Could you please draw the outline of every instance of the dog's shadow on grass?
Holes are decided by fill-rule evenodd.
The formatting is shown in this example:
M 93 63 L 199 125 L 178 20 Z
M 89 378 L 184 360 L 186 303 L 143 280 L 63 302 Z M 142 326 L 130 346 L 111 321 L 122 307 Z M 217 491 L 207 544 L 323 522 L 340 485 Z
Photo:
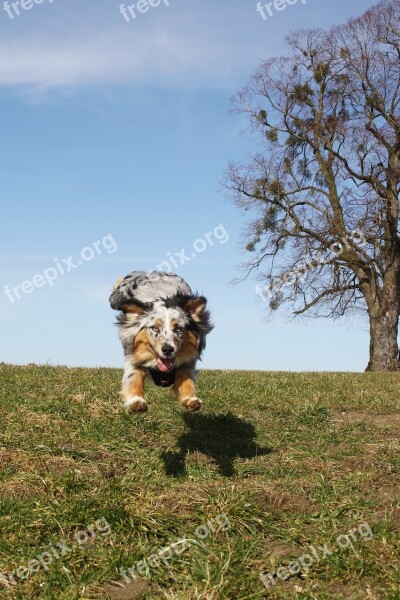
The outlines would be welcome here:
M 199 452 L 211 458 L 217 465 L 221 475 L 230 477 L 235 474 L 233 462 L 235 458 L 250 458 L 271 453 L 272 449 L 258 446 L 255 440 L 256 434 L 254 427 L 251 423 L 243 420 L 230 413 L 221 415 L 210 415 L 187 413 L 183 414 L 183 420 L 190 429 L 178 438 L 178 451 L 166 451 L 161 454 L 165 467 L 166 474 L 172 476 L 181 476 L 186 474 L 185 458 L 189 452 Z

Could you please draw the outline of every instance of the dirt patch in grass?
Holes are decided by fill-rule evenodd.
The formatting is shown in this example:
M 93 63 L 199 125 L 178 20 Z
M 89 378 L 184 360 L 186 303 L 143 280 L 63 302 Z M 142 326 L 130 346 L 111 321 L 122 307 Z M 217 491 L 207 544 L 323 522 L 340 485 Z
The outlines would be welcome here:
M 378 596 L 374 595 L 368 587 L 364 592 L 360 592 L 359 588 L 355 588 L 346 584 L 336 584 L 334 585 L 330 585 L 327 587 L 323 587 L 323 591 L 331 594 L 334 598 L 338 598 L 344 600 L 361 600 L 361 598 L 366 599 L 374 600 L 378 598 Z
M 366 482 L 363 487 L 363 491 L 369 496 L 373 495 L 382 503 L 386 506 L 396 502 L 400 502 L 400 478 L 396 476 L 387 477 L 384 483 L 381 476 L 378 475 Z
M 392 526 L 395 531 L 400 531 L 400 507 L 382 507 L 372 513 L 373 521 L 379 523 L 383 521 L 388 522 Z
M 384 484 L 378 475 L 377 477 L 366 482 L 362 488 L 367 498 L 373 501 L 380 506 L 371 513 L 376 522 L 388 521 L 396 530 L 400 530 L 400 483 L 399 478 L 391 476 Z
M 277 490 L 272 488 L 270 489 L 266 488 L 260 494 L 260 501 L 270 507 L 273 511 L 284 512 L 308 514 L 313 514 L 319 512 L 319 507 L 305 495 L 293 495 L 287 492 Z
M 378 456 L 367 455 L 363 454 L 363 455 L 348 456 L 343 460 L 341 464 L 346 470 L 358 472 L 362 471 L 363 472 L 374 470 L 381 467 L 381 461 Z
M 380 500 L 386 503 L 400 502 L 400 481 L 395 484 L 385 484 L 381 485 L 376 489 L 376 493 Z
M 4 467 L 11 464 L 14 465 L 18 464 L 21 460 L 23 456 L 23 453 L 19 451 L 12 451 L 8 450 L 5 448 L 0 448 L 0 468 Z
M 12 498 L 16 499 L 23 498 L 28 498 L 34 495 L 43 495 L 44 491 L 25 483 L 18 481 L 8 481 L 10 482 L 3 483 L 0 488 L 0 498 Z
M 40 426 L 49 425 L 61 425 L 67 423 L 61 420 L 60 418 L 53 414 L 32 412 L 24 407 L 22 407 L 18 410 L 22 413 L 22 415 L 24 422 L 30 425 Z
M 96 466 L 82 461 L 78 461 L 66 456 L 53 456 L 45 460 L 43 464 L 44 469 L 51 475 L 56 476 L 65 476 L 63 475 L 73 474 L 77 476 L 91 476 L 93 477 L 99 474 Z
M 128 463 L 123 463 L 119 464 L 116 462 L 112 462 L 108 463 L 102 463 L 95 465 L 103 478 L 107 479 L 122 476 L 126 471 L 128 467 Z
M 338 424 L 352 424 L 363 423 L 380 427 L 395 428 L 400 430 L 400 414 L 390 414 L 380 415 L 372 414 L 360 411 L 349 411 L 347 412 L 335 413 L 332 418 L 332 422 Z
M 125 472 L 126 468 L 116 460 L 110 457 L 102 462 L 89 462 L 80 460 L 76 460 L 70 457 L 62 455 L 58 456 L 42 456 L 34 455 L 20 451 L 11 451 L 4 448 L 0 448 L 0 468 L 6 469 L 12 467 L 20 473 L 26 473 L 39 472 L 43 475 L 59 476 L 60 477 L 69 474 L 74 474 L 84 476 L 100 477 L 107 478 L 119 476 Z
M 155 597 L 160 597 L 160 595 L 157 591 L 156 587 L 146 580 L 137 579 L 128 583 L 120 583 L 117 585 L 109 585 L 99 593 L 103 594 L 96 597 L 103 598 L 106 600 L 133 600 L 139 598 L 143 594 L 150 591 Z
M 366 494 L 368 496 L 374 495 L 378 500 L 386 505 L 400 501 L 400 481 L 398 477 L 394 476 L 386 478 L 385 483 L 377 474 L 377 476 L 365 482 L 362 489 Z
M 94 467 L 96 467 L 103 477 L 108 478 L 124 475 L 133 462 L 129 459 L 115 454 L 102 452 L 87 452 L 87 458 Z
M 277 543 L 270 546 L 270 551 L 269 558 L 282 558 L 286 556 L 291 556 L 299 554 L 304 550 L 298 546 L 294 544 L 282 543 Z
M 61 456 L 54 456 L 56 457 L 51 457 L 45 461 L 46 469 L 52 474 L 63 475 L 76 469 L 76 462 L 72 459 L 67 457 Z
M 151 499 L 151 505 L 152 509 L 175 513 L 185 513 L 187 512 L 196 506 L 204 506 L 208 501 L 208 495 L 206 489 L 201 488 L 194 485 L 182 485 L 163 494 L 160 494 L 158 497 Z M 214 483 L 209 487 L 214 489 L 219 486 Z
M 327 461 L 323 459 L 315 458 L 310 458 L 308 459 L 302 459 L 301 463 L 308 471 L 313 472 L 321 472 L 325 471 L 332 466 L 333 463 L 327 463 Z
M 44 460 L 46 470 L 53 475 L 63 475 L 69 473 L 74 473 L 87 476 L 100 476 L 106 479 L 121 476 L 125 474 L 131 463 L 128 459 L 122 459 L 112 454 L 93 452 L 87 452 L 85 460 L 72 458 L 67 456 L 52 456 Z
M 43 475 L 62 476 L 70 473 L 74 473 L 84 475 L 100 475 L 105 476 L 104 473 L 108 473 L 112 470 L 116 471 L 117 467 L 112 461 L 107 465 L 99 465 L 74 459 L 67 456 L 49 456 L 15 450 L 8 450 L 5 448 L 0 448 L 0 469 L 6 469 L 12 467 L 14 472 L 17 470 L 19 474 L 24 473 L 40 472 Z

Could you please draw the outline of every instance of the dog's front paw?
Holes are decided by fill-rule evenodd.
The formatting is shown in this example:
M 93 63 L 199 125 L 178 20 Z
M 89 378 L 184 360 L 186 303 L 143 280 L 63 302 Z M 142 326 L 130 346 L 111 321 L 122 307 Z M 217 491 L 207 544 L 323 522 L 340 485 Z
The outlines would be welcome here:
M 183 406 L 189 410 L 194 412 L 200 410 L 202 406 L 202 400 L 196 397 L 194 397 L 184 396 L 180 401 L 182 405 Z
M 130 396 L 124 400 L 124 404 L 125 410 L 127 414 L 140 413 L 147 412 L 148 408 L 146 401 L 142 397 L 138 396 Z

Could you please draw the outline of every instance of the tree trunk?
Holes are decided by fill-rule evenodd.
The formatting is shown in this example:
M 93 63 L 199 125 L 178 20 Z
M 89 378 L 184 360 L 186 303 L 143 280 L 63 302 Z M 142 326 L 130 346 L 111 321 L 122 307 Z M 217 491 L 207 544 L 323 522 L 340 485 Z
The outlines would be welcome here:
M 366 371 L 396 371 L 400 370 L 398 338 L 399 312 L 398 307 L 394 304 L 387 310 L 375 312 L 369 315 L 370 319 L 370 351 L 369 362 Z

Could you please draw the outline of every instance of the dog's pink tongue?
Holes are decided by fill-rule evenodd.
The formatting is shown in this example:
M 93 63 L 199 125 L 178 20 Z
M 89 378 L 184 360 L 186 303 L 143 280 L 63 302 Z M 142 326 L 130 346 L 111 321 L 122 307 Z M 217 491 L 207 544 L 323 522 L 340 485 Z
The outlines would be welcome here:
M 173 364 L 172 360 L 168 359 L 164 359 L 159 357 L 157 359 L 157 366 L 160 371 L 166 372 L 170 370 L 172 368 Z

